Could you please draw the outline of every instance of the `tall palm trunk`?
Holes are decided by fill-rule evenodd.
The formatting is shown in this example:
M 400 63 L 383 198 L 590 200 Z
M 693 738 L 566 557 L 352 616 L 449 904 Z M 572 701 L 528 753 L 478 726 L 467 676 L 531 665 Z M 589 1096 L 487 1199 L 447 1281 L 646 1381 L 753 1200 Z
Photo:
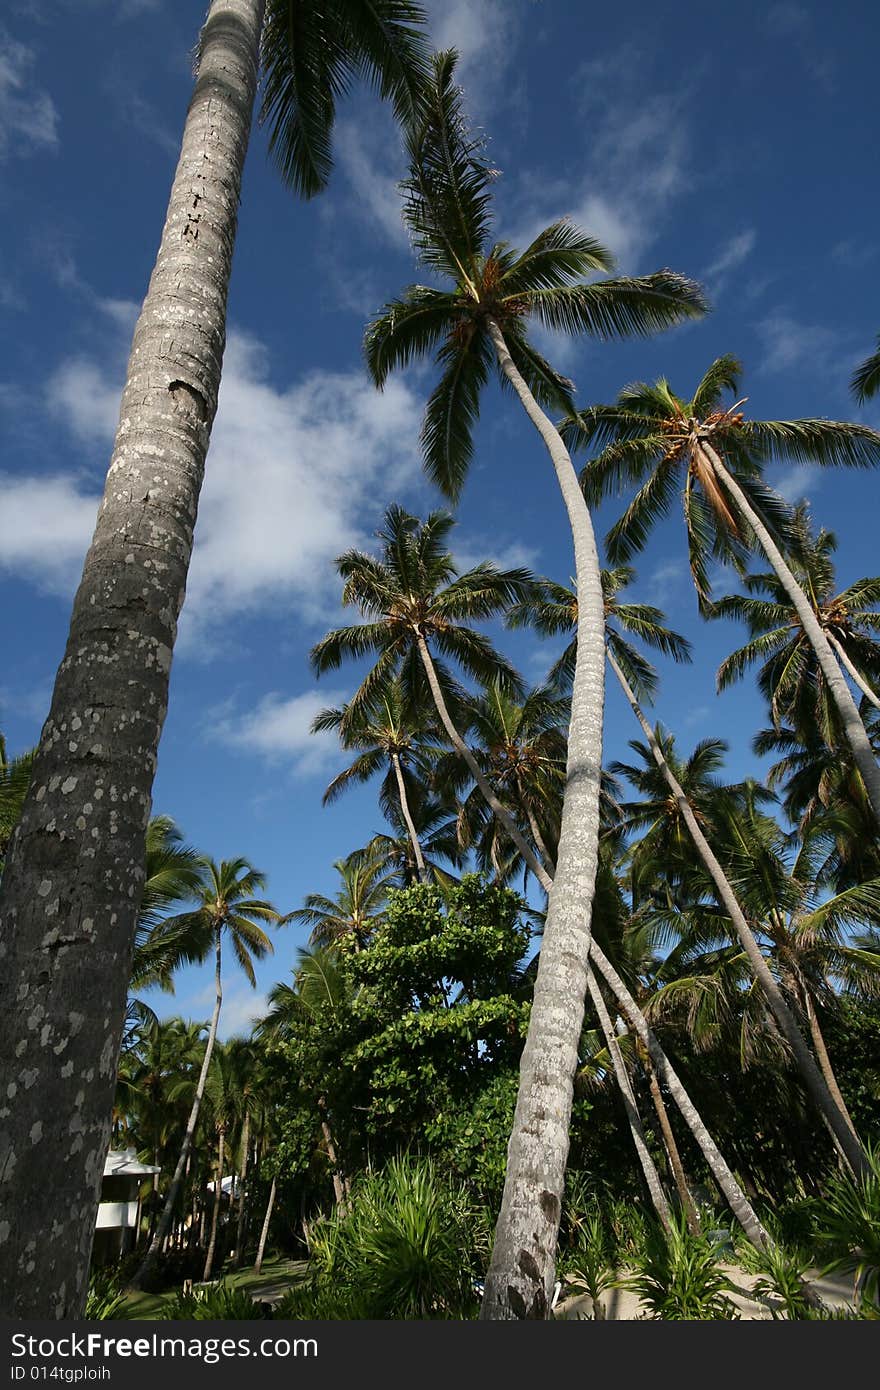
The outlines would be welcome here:
M 243 1251 L 245 1204 L 245 1186 L 249 1156 L 250 1130 L 250 1112 L 245 1110 L 241 1142 L 241 1158 L 239 1180 L 239 1189 L 237 1211 L 235 1249 L 235 1267 L 240 1266 L 243 1255 Z
M 834 1099 L 746 919 L 723 869 L 704 835 L 688 798 L 672 772 L 627 680 L 609 648 L 608 660 L 645 735 L 655 761 L 672 793 L 703 866 L 713 882 L 719 903 L 730 919 L 742 947 L 779 1027 L 791 1047 L 805 1086 L 820 1113 L 827 1122 L 854 1172 L 858 1174 L 866 1171 L 866 1159 L 863 1148 Z
M 647 1050 L 643 1049 L 642 1063 L 648 1076 L 650 1093 L 659 1124 L 664 1146 L 688 1226 L 693 1235 L 701 1234 L 700 1219 L 688 1185 L 678 1147 L 654 1067 Z
M 626 1020 L 648 1051 L 660 1079 L 667 1088 L 698 1145 L 715 1180 L 748 1239 L 759 1249 L 767 1249 L 771 1243 L 755 1212 L 707 1130 L 697 1110 L 634 999 L 593 938 L 590 949 L 591 961 L 610 987 Z
M 792 603 L 805 634 L 812 646 L 831 695 L 840 716 L 844 730 L 876 817 L 880 823 L 880 770 L 863 723 L 834 653 L 814 609 L 798 583 L 759 515 L 711 445 L 703 440 L 700 446 L 716 477 L 731 497 L 761 546 L 779 581 Z
M 567 777 L 556 870 L 550 895 L 528 1030 L 520 1066 L 519 1088 L 509 1147 L 505 1183 L 480 1315 L 481 1319 L 546 1318 L 551 1301 L 578 1045 L 582 1025 L 598 848 L 604 689 L 604 606 L 598 557 L 590 516 L 572 464 L 559 433 L 537 403 L 511 357 L 499 325 L 490 317 L 487 325 L 500 366 L 547 449 L 564 500 L 572 532 L 579 608 L 578 641 L 568 741 Z
M 268 1236 L 270 1222 L 275 1200 L 277 1187 L 277 1179 L 273 1176 L 271 1184 L 254 1268 L 256 1273 L 261 1272 Z
M 391 759 L 396 778 L 401 809 L 413 849 L 420 882 L 427 882 L 428 875 L 418 835 L 410 812 L 404 779 L 399 756 L 395 750 L 391 755 Z
M 211 1059 L 216 1038 L 222 1002 L 222 991 L 221 930 L 219 926 L 216 930 L 215 953 L 215 1003 L 204 1056 L 194 1098 L 175 1169 L 160 1219 L 143 1263 L 132 1281 L 131 1287 L 136 1288 L 141 1286 L 161 1249 L 162 1243 L 170 1227 L 174 1208 L 190 1153 L 206 1086 Z
M 651 1199 L 662 1227 L 669 1233 L 671 1229 L 670 1210 L 656 1166 L 648 1148 L 642 1123 L 630 1080 L 615 1031 L 603 996 L 591 968 L 587 969 L 587 988 L 596 1011 L 609 1053 L 616 1082 L 622 1098 L 630 1131 Z
M 219 1213 L 222 1201 L 222 1186 L 225 1155 L 225 1130 L 222 1126 L 219 1131 L 217 1176 L 212 1214 L 210 1237 L 203 1274 L 203 1281 L 207 1282 L 210 1278 L 212 1273 L 216 1247 Z
M 855 666 L 846 652 L 844 647 L 833 633 L 829 630 L 825 632 L 827 639 L 856 686 L 875 708 L 880 709 L 880 699 Z
M 803 990 L 804 1006 L 815 1052 L 827 1086 L 853 1135 L 858 1138 L 856 1128 L 838 1084 L 809 989 L 805 986 Z
M 218 392 L 225 335 L 226 303 L 243 168 L 256 85 L 263 0 L 214 0 L 200 40 L 199 67 L 156 263 L 135 332 L 107 484 L 74 606 L 65 656 L 60 666 L 20 823 L 7 858 L 0 893 L 0 1063 L 9 1083 L 0 1139 L 0 1193 L 11 1218 L 0 1260 L 0 1317 L 75 1318 L 82 1314 L 111 1113 L 136 917 L 144 875 L 144 845 L 158 745 L 166 710 L 170 663 L 191 551 L 198 498 Z

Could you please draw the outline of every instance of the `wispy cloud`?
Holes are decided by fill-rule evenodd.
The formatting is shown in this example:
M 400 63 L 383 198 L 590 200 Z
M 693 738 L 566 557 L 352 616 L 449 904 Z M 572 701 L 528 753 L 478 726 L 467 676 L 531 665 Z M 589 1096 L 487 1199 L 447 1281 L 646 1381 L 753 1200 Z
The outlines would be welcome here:
M 0 29 L 0 159 L 54 150 L 58 145 L 58 113 L 50 95 L 35 82 L 33 75 L 36 58 L 34 50 L 11 37 L 6 31 Z
M 711 298 L 716 299 L 723 291 L 732 272 L 739 268 L 751 255 L 757 240 L 757 232 L 752 228 L 747 228 L 726 241 L 719 249 L 711 263 L 703 270 L 700 277 L 706 287 Z
M 828 91 L 835 87 L 838 63 L 829 51 L 829 30 L 823 23 L 818 34 L 814 22 L 815 12 L 805 5 L 792 0 L 781 0 L 768 8 L 765 15 L 765 24 L 768 31 L 786 44 L 786 53 L 794 53 L 810 77 Z
M 517 45 L 523 19 L 523 6 L 516 0 L 480 0 L 479 5 L 472 0 L 437 0 L 431 8 L 431 35 L 436 50 L 455 47 L 460 54 L 457 76 L 465 90 L 467 105 L 482 115 L 499 99 L 501 86 L 508 77 L 516 56 Z
M 261 755 L 270 761 L 287 764 L 299 775 L 322 773 L 332 761 L 339 758 L 338 740 L 332 731 L 316 734 L 310 732 L 312 721 L 319 711 L 342 703 L 346 697 L 343 691 L 329 688 L 304 692 L 295 696 L 286 696 L 276 692 L 266 693 L 253 708 L 241 712 L 234 702 L 228 702 L 208 716 L 206 736 L 213 741 L 220 741 L 226 746 Z
M 18 478 L 9 474 L 0 474 L 0 489 L 3 499 L 3 525 L 0 529 L 0 568 L 27 580 L 43 592 L 67 596 L 75 585 L 96 520 L 99 495 L 68 475 Z
M 156 107 L 143 95 L 129 71 L 113 68 L 105 78 L 104 89 L 115 113 L 125 122 L 168 155 L 176 157 L 180 148 L 180 132 L 176 132 L 167 126 Z
M 840 371 L 840 361 L 843 342 L 840 331 L 827 325 L 804 323 L 785 311 L 779 310 L 768 315 L 755 325 L 764 350 L 759 369 L 771 372 L 781 372 L 797 369 L 806 369 L 812 372 L 824 372 L 830 369 L 837 375 Z

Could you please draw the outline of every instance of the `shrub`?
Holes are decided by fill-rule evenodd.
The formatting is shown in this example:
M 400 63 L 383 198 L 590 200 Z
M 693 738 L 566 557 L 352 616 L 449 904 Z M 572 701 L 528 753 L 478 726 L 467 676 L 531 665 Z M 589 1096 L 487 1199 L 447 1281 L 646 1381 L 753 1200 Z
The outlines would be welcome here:
M 126 1299 L 117 1277 L 113 1274 L 106 1271 L 98 1271 L 91 1276 L 83 1317 L 88 1320 L 121 1319 L 127 1317 Z
M 682 1218 L 674 1219 L 668 1233 L 656 1222 L 648 1227 L 644 1250 L 637 1258 L 635 1272 L 621 1284 L 639 1294 L 656 1320 L 734 1320 L 740 1315 L 728 1296 L 734 1286 L 717 1264 L 718 1247 L 706 1237 L 691 1234 Z
M 838 1271 L 854 1273 L 857 1298 L 876 1304 L 880 1301 L 880 1147 L 868 1145 L 868 1170 L 858 1178 L 836 1172 L 829 1181 L 824 1201 L 819 1209 L 815 1230 L 816 1242 L 827 1258 L 826 1272 Z

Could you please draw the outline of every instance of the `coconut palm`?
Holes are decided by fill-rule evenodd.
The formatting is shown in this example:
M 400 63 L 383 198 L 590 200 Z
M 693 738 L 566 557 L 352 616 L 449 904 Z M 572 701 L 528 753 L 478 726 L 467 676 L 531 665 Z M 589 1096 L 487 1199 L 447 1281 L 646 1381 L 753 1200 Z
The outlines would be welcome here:
M 0 1271 L 0 1312 L 6 1316 L 75 1317 L 82 1313 L 98 1195 L 89 1156 L 106 1151 L 114 1072 L 111 1059 L 85 1088 L 70 1087 L 68 1066 L 81 1076 L 104 1054 L 115 1060 L 122 1031 L 130 952 L 143 873 L 144 834 L 168 694 L 169 670 L 189 563 L 199 492 L 217 402 L 225 338 L 226 306 L 245 158 L 260 64 L 271 148 L 284 181 L 308 196 L 322 189 L 329 174 L 336 99 L 357 78 L 363 78 L 404 117 L 411 114 L 427 67 L 423 10 L 406 0 L 213 0 L 198 44 L 197 73 L 155 268 L 134 335 L 108 481 L 73 610 L 69 634 L 35 763 L 34 793 L 26 800 L 15 850 L 5 869 L 0 902 L 0 929 L 7 952 L 0 982 L 0 1053 L 17 1057 L 37 1084 L 19 1088 L 0 1149 L 5 1198 L 19 1213 Z M 58 953 L 44 931 L 46 902 L 57 904 L 57 929 L 69 944 Z M 82 1137 L 76 1191 L 67 1149 L 71 1123 Z M 25 1143 L 35 1162 L 12 1164 L 6 1157 Z M 55 1238 L 50 1249 L 42 1238 L 49 1201 Z M 36 1033 L 26 1025 L 37 1008 L 44 1022 Z M 70 997 L 83 1006 L 71 1028 Z M 43 852 L 52 841 L 51 872 Z M 43 881 L 51 898 L 34 894 Z
M 427 405 L 421 438 L 428 475 L 453 499 L 460 492 L 472 453 L 472 429 L 493 364 L 520 402 L 547 449 L 572 524 L 578 589 L 583 617 L 570 732 L 568 784 L 558 866 L 526 1046 L 503 1200 L 484 1304 L 484 1316 L 512 1317 L 549 1308 L 567 1145 L 567 1121 L 581 1025 L 598 832 L 604 666 L 601 583 L 591 522 L 564 444 L 545 411 L 570 411 L 572 387 L 528 341 L 528 321 L 570 334 L 587 333 L 603 338 L 656 331 L 704 312 L 704 301 L 694 284 L 666 270 L 652 276 L 585 283 L 586 275 L 611 268 L 610 253 L 564 219 L 544 229 L 522 254 L 491 238 L 491 170 L 477 141 L 468 132 L 454 78 L 456 54 L 450 51 L 434 57 L 434 74 L 407 135 L 409 174 L 403 184 L 404 214 L 420 263 L 445 281 L 444 287 L 413 285 L 368 327 L 365 344 L 368 367 L 380 387 L 393 369 L 433 352 L 442 376 Z
M 259 923 L 276 924 L 285 920 L 270 903 L 253 895 L 265 886 L 265 875 L 254 869 L 244 857 L 228 861 L 205 860 L 203 880 L 199 890 L 200 907 L 169 920 L 169 928 L 177 931 L 186 943 L 185 953 L 190 959 L 203 960 L 213 951 L 215 966 L 215 1002 L 200 1075 L 183 1140 L 163 1211 L 144 1261 L 134 1280 L 135 1287 L 143 1281 L 167 1234 L 199 1116 L 218 1027 L 222 1003 L 222 944 L 225 936 L 229 941 L 235 959 L 252 987 L 256 986 L 253 959 L 259 960 L 274 949 L 271 942 Z
M 589 502 L 626 483 L 641 483 L 641 487 L 605 540 L 613 563 L 625 563 L 644 544 L 653 524 L 668 512 L 677 489 L 681 490 L 692 574 L 702 609 L 710 600 L 709 557 L 744 568 L 751 550 L 757 547 L 766 555 L 814 650 L 874 808 L 880 820 L 880 772 L 855 703 L 832 648 L 807 597 L 782 552 L 797 543 L 786 503 L 761 480 L 762 465 L 779 458 L 828 466 L 866 467 L 880 463 L 880 435 L 865 426 L 818 419 L 787 421 L 747 421 L 736 403 L 724 408 L 724 393 L 736 394 L 742 367 L 732 355 L 714 360 L 689 400 L 675 396 L 664 378 L 651 385 L 639 381 L 625 387 L 614 404 L 593 406 L 570 417 L 563 431 L 572 443 L 602 450 L 585 466 L 580 479 Z
M 335 899 L 315 892 L 307 896 L 303 908 L 292 911 L 285 920 L 311 927 L 310 945 L 326 948 L 344 940 L 353 941 L 355 950 L 361 950 L 380 921 L 393 876 L 382 859 L 359 849 L 333 865 L 340 878 L 340 885 Z
M 773 572 L 745 576 L 746 595 L 728 595 L 710 606 L 711 616 L 730 617 L 746 624 L 750 640 L 722 662 L 718 672 L 718 689 L 726 689 L 757 661 L 763 663 L 758 674 L 758 687 L 768 702 L 773 721 L 818 726 L 827 742 L 833 741 L 840 723 L 813 646 L 783 586 Z M 796 507 L 792 522 L 798 548 L 790 566 L 824 634 L 862 697 L 880 710 L 880 611 L 880 577 L 863 578 L 837 593 L 833 555 L 837 547 L 837 536 L 823 528 L 813 536 L 807 505 Z
M 878 336 L 876 351 L 867 358 L 855 371 L 850 384 L 851 389 L 859 404 L 863 404 L 880 390 L 880 336 Z
M 410 801 L 419 777 L 427 777 L 442 745 L 422 715 L 409 701 L 399 679 L 390 682 L 376 697 L 376 711 L 351 716 L 347 708 L 322 710 L 312 722 L 312 733 L 336 729 L 345 750 L 359 750 L 353 762 L 333 779 L 324 794 L 324 804 L 333 800 L 351 784 L 367 782 L 382 769 L 386 774 L 380 790 L 380 804 L 387 815 L 398 806 L 409 835 L 420 878 L 425 880 L 427 872 L 420 842 L 411 812 Z
M 386 862 L 392 874 L 393 887 L 407 887 L 421 880 L 423 876 L 414 852 L 414 843 L 420 846 L 426 879 L 448 884 L 458 881 L 441 860 L 459 870 L 466 861 L 459 840 L 456 810 L 445 799 L 438 796 L 422 783 L 411 784 L 408 796 L 409 816 L 415 831 L 415 842 L 399 805 L 389 804 L 384 811 L 393 833 L 379 832 L 372 837 L 365 848 L 365 852 Z

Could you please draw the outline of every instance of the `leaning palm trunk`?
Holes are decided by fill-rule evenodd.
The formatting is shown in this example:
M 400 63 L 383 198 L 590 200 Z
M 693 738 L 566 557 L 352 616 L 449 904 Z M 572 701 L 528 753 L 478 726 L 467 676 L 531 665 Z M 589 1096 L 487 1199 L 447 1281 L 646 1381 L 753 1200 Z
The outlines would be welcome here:
M 664 1146 L 688 1226 L 692 1234 L 700 1235 L 701 1229 L 700 1219 L 688 1185 L 678 1147 L 654 1067 L 648 1053 L 643 1049 L 643 1063 L 648 1076 L 650 1093 L 659 1124 Z
M 854 1173 L 866 1172 L 866 1159 L 863 1148 L 834 1099 L 801 1031 L 772 973 L 721 866 L 701 829 L 690 802 L 668 764 L 654 734 L 613 654 L 609 648 L 608 660 L 645 735 L 655 761 L 672 793 L 701 861 L 715 888 L 719 903 L 728 916 L 780 1030 L 791 1047 L 803 1081 L 815 1105 L 833 1133 Z
M 758 1249 L 767 1249 L 772 1242 L 711 1137 L 694 1105 L 635 1001 L 597 943 L 592 939 L 589 957 L 612 991 L 625 1018 L 648 1051 L 660 1079 L 667 1088 L 698 1145 L 714 1179 L 747 1237 Z
M 858 670 L 847 654 L 844 647 L 831 631 L 826 632 L 827 639 L 856 686 L 874 707 L 880 709 L 880 699 Z
M 222 1001 L 221 935 L 218 927 L 215 945 L 215 1004 L 200 1073 L 180 1152 L 161 1216 L 144 1260 L 132 1281 L 131 1287 L 138 1288 L 142 1285 L 162 1247 L 166 1235 L 170 1229 L 174 1208 L 191 1151 L 193 1139 L 205 1091 L 210 1064 L 216 1038 Z
M 277 1178 L 273 1176 L 271 1184 L 254 1268 L 256 1273 L 261 1272 L 268 1236 L 271 1218 L 275 1200 L 277 1187 Z
M 614 1028 L 603 996 L 591 968 L 587 969 L 587 988 L 596 1011 L 609 1053 L 616 1082 L 622 1098 L 630 1131 L 652 1202 L 662 1227 L 669 1233 L 671 1229 L 670 1211 L 657 1169 L 649 1150 L 635 1097 Z
M 736 481 L 724 465 L 720 457 L 708 443 L 702 441 L 700 446 L 708 463 L 721 484 L 731 497 L 765 553 L 781 585 L 791 601 L 806 636 L 811 644 L 837 710 L 876 817 L 880 823 L 880 771 L 862 720 L 827 637 L 813 608 L 794 576 L 763 522 Z
M 73 611 L 68 640 L 36 758 L 31 786 L 5 868 L 0 903 L 0 1057 L 13 1102 L 4 1115 L 0 1145 L 0 1188 L 11 1225 L 0 1262 L 0 1317 L 69 1318 L 81 1317 L 111 1112 L 138 902 L 144 877 L 144 841 L 179 611 L 183 599 L 205 458 L 217 401 L 225 336 L 227 291 L 256 82 L 263 0 L 214 0 L 201 36 L 198 71 L 155 269 L 135 331 L 110 471 Z
M 550 895 L 529 1025 L 521 1061 L 519 1088 L 509 1148 L 505 1182 L 480 1317 L 484 1319 L 544 1318 L 551 1300 L 578 1045 L 582 1025 L 598 848 L 604 690 L 604 607 L 598 557 L 590 516 L 567 450 L 551 421 L 540 408 L 511 357 L 498 324 L 490 317 L 487 324 L 499 364 L 547 449 L 564 500 L 572 532 L 579 603 L 578 643 L 568 741 L 567 778 L 556 870 Z
M 209 1281 L 212 1275 L 216 1246 L 219 1214 L 222 1200 L 222 1188 L 225 1153 L 225 1130 L 221 1128 L 219 1132 L 217 1177 L 212 1214 L 210 1236 L 203 1273 L 203 1282 Z
M 399 755 L 395 751 L 390 755 L 396 778 L 401 809 L 413 850 L 420 882 L 427 882 L 428 876 L 419 838 L 410 811 Z
M 815 1006 L 806 986 L 803 991 L 804 1005 L 816 1057 L 829 1090 L 854 1137 L 858 1138 L 856 1128 L 839 1087 L 816 1012 Z

